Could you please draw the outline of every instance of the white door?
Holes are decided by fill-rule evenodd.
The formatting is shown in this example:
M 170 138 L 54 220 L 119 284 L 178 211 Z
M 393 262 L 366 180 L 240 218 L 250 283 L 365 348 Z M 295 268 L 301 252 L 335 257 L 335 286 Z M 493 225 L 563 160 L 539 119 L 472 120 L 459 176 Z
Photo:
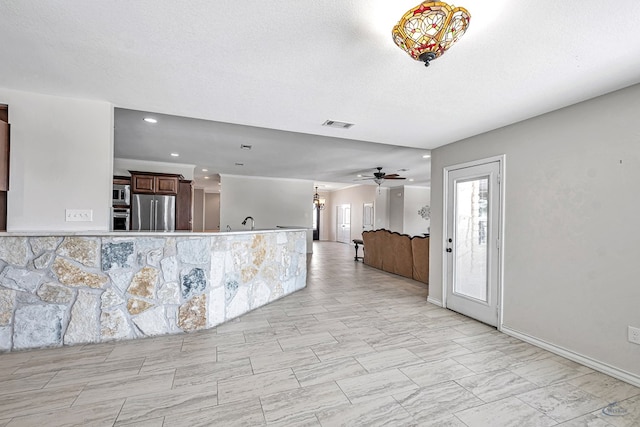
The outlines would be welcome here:
M 351 243 L 350 233 L 351 215 L 351 209 L 349 203 L 344 205 L 339 205 L 336 207 L 337 211 L 337 216 L 336 241 L 346 243 Z
M 498 326 L 500 262 L 501 199 L 500 182 L 501 160 L 462 167 L 446 168 L 445 189 L 446 193 L 445 234 L 445 249 L 446 277 L 445 307 L 493 326 Z
M 363 203 L 363 231 L 370 231 L 374 229 L 374 206 L 373 202 Z

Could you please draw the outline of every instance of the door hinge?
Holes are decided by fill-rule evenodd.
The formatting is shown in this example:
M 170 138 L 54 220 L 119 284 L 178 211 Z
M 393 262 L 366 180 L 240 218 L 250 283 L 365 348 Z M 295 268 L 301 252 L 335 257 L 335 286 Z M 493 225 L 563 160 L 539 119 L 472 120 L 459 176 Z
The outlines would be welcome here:
M 497 176 L 497 183 L 500 184 L 501 184 L 501 176 L 499 173 Z
M 499 251 L 500 249 L 500 239 L 496 239 L 496 247 Z

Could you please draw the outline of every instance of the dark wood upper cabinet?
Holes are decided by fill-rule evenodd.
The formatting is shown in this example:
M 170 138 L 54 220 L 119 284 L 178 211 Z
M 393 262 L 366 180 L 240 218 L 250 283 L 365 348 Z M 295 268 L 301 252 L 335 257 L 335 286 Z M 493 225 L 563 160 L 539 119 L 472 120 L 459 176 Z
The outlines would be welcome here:
M 178 192 L 179 177 L 156 176 L 154 181 L 155 189 L 156 194 L 167 194 L 167 195 L 171 194 L 176 195 Z
M 178 194 L 179 179 L 183 176 L 175 174 L 159 174 L 143 172 L 131 171 L 131 189 L 132 193 L 145 194 L 176 195 Z
M 153 194 L 155 191 L 154 178 L 153 176 L 132 174 L 132 186 L 131 190 L 135 193 L 149 193 Z
M 114 176 L 113 179 L 113 184 L 116 185 L 130 185 L 131 183 L 131 178 L 126 176 Z

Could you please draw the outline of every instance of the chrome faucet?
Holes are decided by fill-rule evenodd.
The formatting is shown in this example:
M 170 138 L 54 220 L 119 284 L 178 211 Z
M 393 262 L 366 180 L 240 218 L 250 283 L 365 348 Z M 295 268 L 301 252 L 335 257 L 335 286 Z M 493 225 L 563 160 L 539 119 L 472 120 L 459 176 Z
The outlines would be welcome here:
M 247 220 L 251 220 L 251 230 L 253 231 L 255 226 L 255 222 L 253 217 L 249 216 L 247 216 L 242 223 L 242 225 L 246 225 L 247 221 Z

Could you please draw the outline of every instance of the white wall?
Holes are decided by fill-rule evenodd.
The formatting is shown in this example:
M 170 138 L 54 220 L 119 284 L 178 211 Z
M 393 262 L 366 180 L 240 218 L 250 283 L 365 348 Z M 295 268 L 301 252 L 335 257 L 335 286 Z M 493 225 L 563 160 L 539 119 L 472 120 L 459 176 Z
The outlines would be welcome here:
M 0 103 L 9 104 L 9 117 L 11 125 L 10 188 L 8 194 L 7 231 L 54 231 L 109 230 L 112 181 L 113 147 L 113 106 L 106 102 L 57 97 L 0 88 Z M 89 222 L 65 222 L 65 209 L 85 209 L 93 211 L 93 220 Z
M 272 229 L 278 226 L 291 226 L 309 228 L 307 249 L 310 253 L 312 249 L 312 200 L 314 192 L 313 181 L 229 175 L 221 175 L 222 190 L 220 194 L 220 227 L 223 232 L 228 225 L 234 230 L 249 229 L 249 223 L 245 226 L 240 225 L 244 218 L 251 215 L 254 219 L 256 229 Z
M 220 230 L 220 193 L 205 193 L 204 197 L 204 226 L 206 231 L 216 231 Z
M 204 189 L 198 188 L 194 188 L 194 199 L 193 206 L 194 204 L 193 223 L 193 231 L 202 232 L 206 228 L 204 227 L 205 221 L 205 194 Z
M 412 236 L 421 236 L 425 233 L 428 233 L 428 229 L 430 221 L 422 218 L 418 213 L 421 208 L 430 204 L 430 190 L 428 187 L 412 186 L 404 186 L 404 204 L 403 233 Z
M 403 233 L 404 227 L 404 188 L 400 186 L 390 188 L 389 193 L 389 230 L 394 232 Z
M 418 215 L 418 211 L 424 206 L 430 204 L 430 189 L 427 187 L 413 186 L 400 186 L 390 188 L 389 193 L 389 230 L 396 232 L 413 236 L 417 235 L 420 236 L 428 232 L 429 222 Z
M 129 171 L 136 171 L 173 174 L 181 174 L 185 180 L 193 180 L 195 165 L 150 161 L 132 159 L 118 158 L 114 158 L 113 175 L 128 176 L 130 175 Z
M 638 187 L 640 183 L 640 84 L 629 88 L 488 133 L 436 149 L 432 153 L 430 280 L 430 299 L 442 300 L 442 241 L 443 167 L 506 153 L 504 263 L 504 327 L 634 375 L 640 384 L 640 346 L 627 342 L 627 325 L 640 327 L 640 248 L 640 236 Z
M 390 208 L 389 197 L 390 193 L 388 188 L 383 187 L 379 187 L 375 192 L 374 213 L 374 219 L 375 225 L 374 229 L 389 229 L 389 224 Z

